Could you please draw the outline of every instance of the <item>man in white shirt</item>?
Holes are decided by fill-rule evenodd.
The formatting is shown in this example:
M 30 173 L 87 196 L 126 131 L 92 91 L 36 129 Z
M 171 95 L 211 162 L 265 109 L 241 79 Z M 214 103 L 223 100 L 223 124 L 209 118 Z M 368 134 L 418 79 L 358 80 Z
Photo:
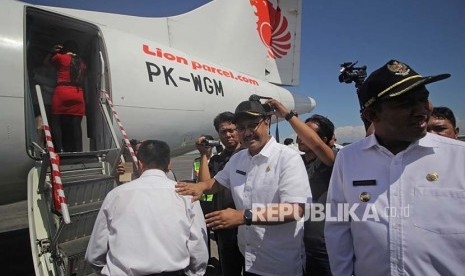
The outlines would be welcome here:
M 448 78 L 450 74 L 422 77 L 406 64 L 393 59 L 370 75 L 360 88 L 358 95 L 362 106 L 362 114 L 374 125 L 375 133 L 340 150 L 336 159 L 328 191 L 329 215 L 326 220 L 325 234 L 331 269 L 334 275 L 461 275 L 465 270 L 465 222 L 464 218 L 465 194 L 465 143 L 427 133 L 427 125 L 432 109 L 426 84 Z
M 204 191 L 216 192 L 223 186 L 231 190 L 236 209 L 228 209 L 212 212 L 206 216 L 207 226 L 217 229 L 229 228 L 238 226 L 238 242 L 239 248 L 245 259 L 245 270 L 244 275 L 301 275 L 303 264 L 303 222 L 304 204 L 311 201 L 311 194 L 305 167 L 298 153 L 286 146 L 279 144 L 268 134 L 270 119 L 259 101 L 245 101 L 238 105 L 235 112 L 235 122 L 241 144 L 246 148 L 233 155 L 223 170 L 218 173 L 212 179 L 196 184 L 178 183 L 178 193 L 193 195 L 197 200 Z
M 172 275 L 203 275 L 206 269 L 208 257 L 205 223 L 199 202 L 191 203 L 192 198 L 178 195 L 175 191 L 175 182 L 167 178 L 166 174 L 170 161 L 170 151 L 168 146 L 165 142 L 154 140 L 146 140 L 141 145 L 137 155 L 142 174 L 139 178 L 128 183 L 117 187 L 108 193 L 103 203 L 95 223 L 86 254 L 86 259 L 89 264 L 102 275 Z

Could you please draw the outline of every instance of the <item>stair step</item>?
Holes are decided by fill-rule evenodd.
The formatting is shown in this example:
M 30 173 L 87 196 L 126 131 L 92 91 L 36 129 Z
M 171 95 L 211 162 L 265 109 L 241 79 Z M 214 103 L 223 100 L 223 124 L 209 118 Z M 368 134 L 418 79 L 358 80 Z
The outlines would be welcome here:
M 90 237 L 88 236 L 82 238 L 62 243 L 58 246 L 65 259 L 66 269 L 67 275 L 74 275 L 78 276 L 83 275 L 96 275 L 92 268 L 86 263 L 85 258 L 85 254 Z
M 63 186 L 83 185 L 86 185 L 92 182 L 103 182 L 107 180 L 115 180 L 115 177 L 104 174 L 89 174 L 85 171 L 81 173 L 76 173 L 72 175 L 61 176 Z
M 68 209 L 70 216 L 71 220 L 73 217 L 74 216 L 78 216 L 83 214 L 84 213 L 97 212 L 99 211 L 102 204 L 103 200 L 101 201 L 89 202 L 89 203 L 77 205 L 69 205 L 68 203 Z
M 84 159 L 88 159 L 97 158 L 101 156 L 107 155 L 110 151 L 112 149 L 107 149 L 105 150 L 94 151 L 86 152 L 67 152 L 59 153 L 60 159 L 61 160 L 65 161 L 70 159 L 72 160 L 76 160 L 80 158 Z
M 97 169 L 101 171 L 102 169 L 102 162 L 95 162 L 81 163 L 83 162 L 79 163 L 67 164 L 65 165 L 61 164 L 60 167 L 60 171 L 65 172 L 70 172 L 70 173 L 77 170 L 97 170 Z
M 78 181 L 72 182 L 68 182 L 64 181 L 63 186 L 68 206 L 71 207 L 90 204 L 97 202 L 101 203 L 104 199 L 107 193 L 112 190 L 116 186 L 115 181 L 113 177 L 106 176 L 96 179 L 81 179 Z
M 103 175 L 103 173 L 102 168 L 94 169 L 87 169 L 68 171 L 61 171 L 60 169 L 61 174 L 61 178 L 64 180 L 69 179 L 75 179 L 69 181 L 76 181 L 80 178 L 79 177 L 91 176 L 98 177 Z
M 54 244 L 60 244 L 68 242 L 90 236 L 92 232 L 95 221 L 98 214 L 98 210 L 92 210 L 94 211 L 89 211 L 85 213 L 75 214 L 71 216 L 71 224 L 65 224 L 61 218 L 58 232 L 54 239 Z
M 84 237 L 64 242 L 59 244 L 58 246 L 62 252 L 63 253 L 67 256 L 70 256 L 78 254 L 86 251 L 89 240 L 90 240 L 90 236 L 86 236 Z

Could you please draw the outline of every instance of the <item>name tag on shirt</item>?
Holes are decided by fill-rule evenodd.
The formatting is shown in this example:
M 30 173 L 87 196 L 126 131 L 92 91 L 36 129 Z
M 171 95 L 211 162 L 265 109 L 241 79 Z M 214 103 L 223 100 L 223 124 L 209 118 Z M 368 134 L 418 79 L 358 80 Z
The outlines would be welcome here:
M 236 173 L 240 174 L 245 176 L 246 174 L 246 172 L 240 170 L 236 170 Z
M 353 186 L 375 186 L 376 184 L 376 180 L 374 179 L 370 180 L 363 180 L 353 181 Z

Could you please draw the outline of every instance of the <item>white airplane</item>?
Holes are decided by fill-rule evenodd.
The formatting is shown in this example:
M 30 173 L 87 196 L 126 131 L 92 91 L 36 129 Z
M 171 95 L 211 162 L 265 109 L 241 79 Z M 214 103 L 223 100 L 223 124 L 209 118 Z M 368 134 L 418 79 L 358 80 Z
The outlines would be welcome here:
M 150 138 L 168 141 L 174 156 L 192 150 L 195 139 L 203 133 L 214 133 L 212 119 L 220 112 L 233 111 L 239 102 L 246 100 L 253 94 L 275 98 L 300 114 L 310 112 L 316 105 L 312 98 L 292 93 L 280 85 L 297 85 L 299 80 L 300 46 L 302 0 L 244 0 L 238 1 L 216 0 L 185 14 L 162 18 L 150 18 L 35 5 L 13 0 L 3 0 L 0 16 L 3 23 L 0 32 L 1 101 L 0 134 L 0 180 L 0 205 L 25 200 L 28 194 L 31 243 L 36 275 L 85 275 L 93 273 L 84 263 L 83 256 L 97 211 L 105 195 L 114 185 L 114 167 L 121 153 L 119 142 L 122 136 L 103 91 L 107 92 L 130 138 Z M 39 67 L 52 45 L 71 39 L 79 43 L 82 57 L 89 67 L 84 88 L 86 96 L 86 116 L 83 124 L 85 152 L 60 154 L 64 190 L 72 223 L 66 224 L 61 215 L 51 211 L 51 184 L 49 155 L 38 141 L 34 115 L 32 93 L 36 93 L 31 76 L 34 68 Z

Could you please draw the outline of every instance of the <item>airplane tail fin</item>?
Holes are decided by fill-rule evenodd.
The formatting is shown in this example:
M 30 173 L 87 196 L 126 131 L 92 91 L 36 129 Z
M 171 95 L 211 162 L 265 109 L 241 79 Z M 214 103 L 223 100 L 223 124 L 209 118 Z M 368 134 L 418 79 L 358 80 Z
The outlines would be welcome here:
M 221 0 L 215 0 L 190 12 L 180 15 L 167 18 L 170 46 L 188 52 L 194 56 L 203 57 L 218 64 L 226 66 L 263 80 L 277 84 L 288 85 L 298 85 L 300 69 L 300 47 L 302 0 L 243 0 L 239 1 Z

